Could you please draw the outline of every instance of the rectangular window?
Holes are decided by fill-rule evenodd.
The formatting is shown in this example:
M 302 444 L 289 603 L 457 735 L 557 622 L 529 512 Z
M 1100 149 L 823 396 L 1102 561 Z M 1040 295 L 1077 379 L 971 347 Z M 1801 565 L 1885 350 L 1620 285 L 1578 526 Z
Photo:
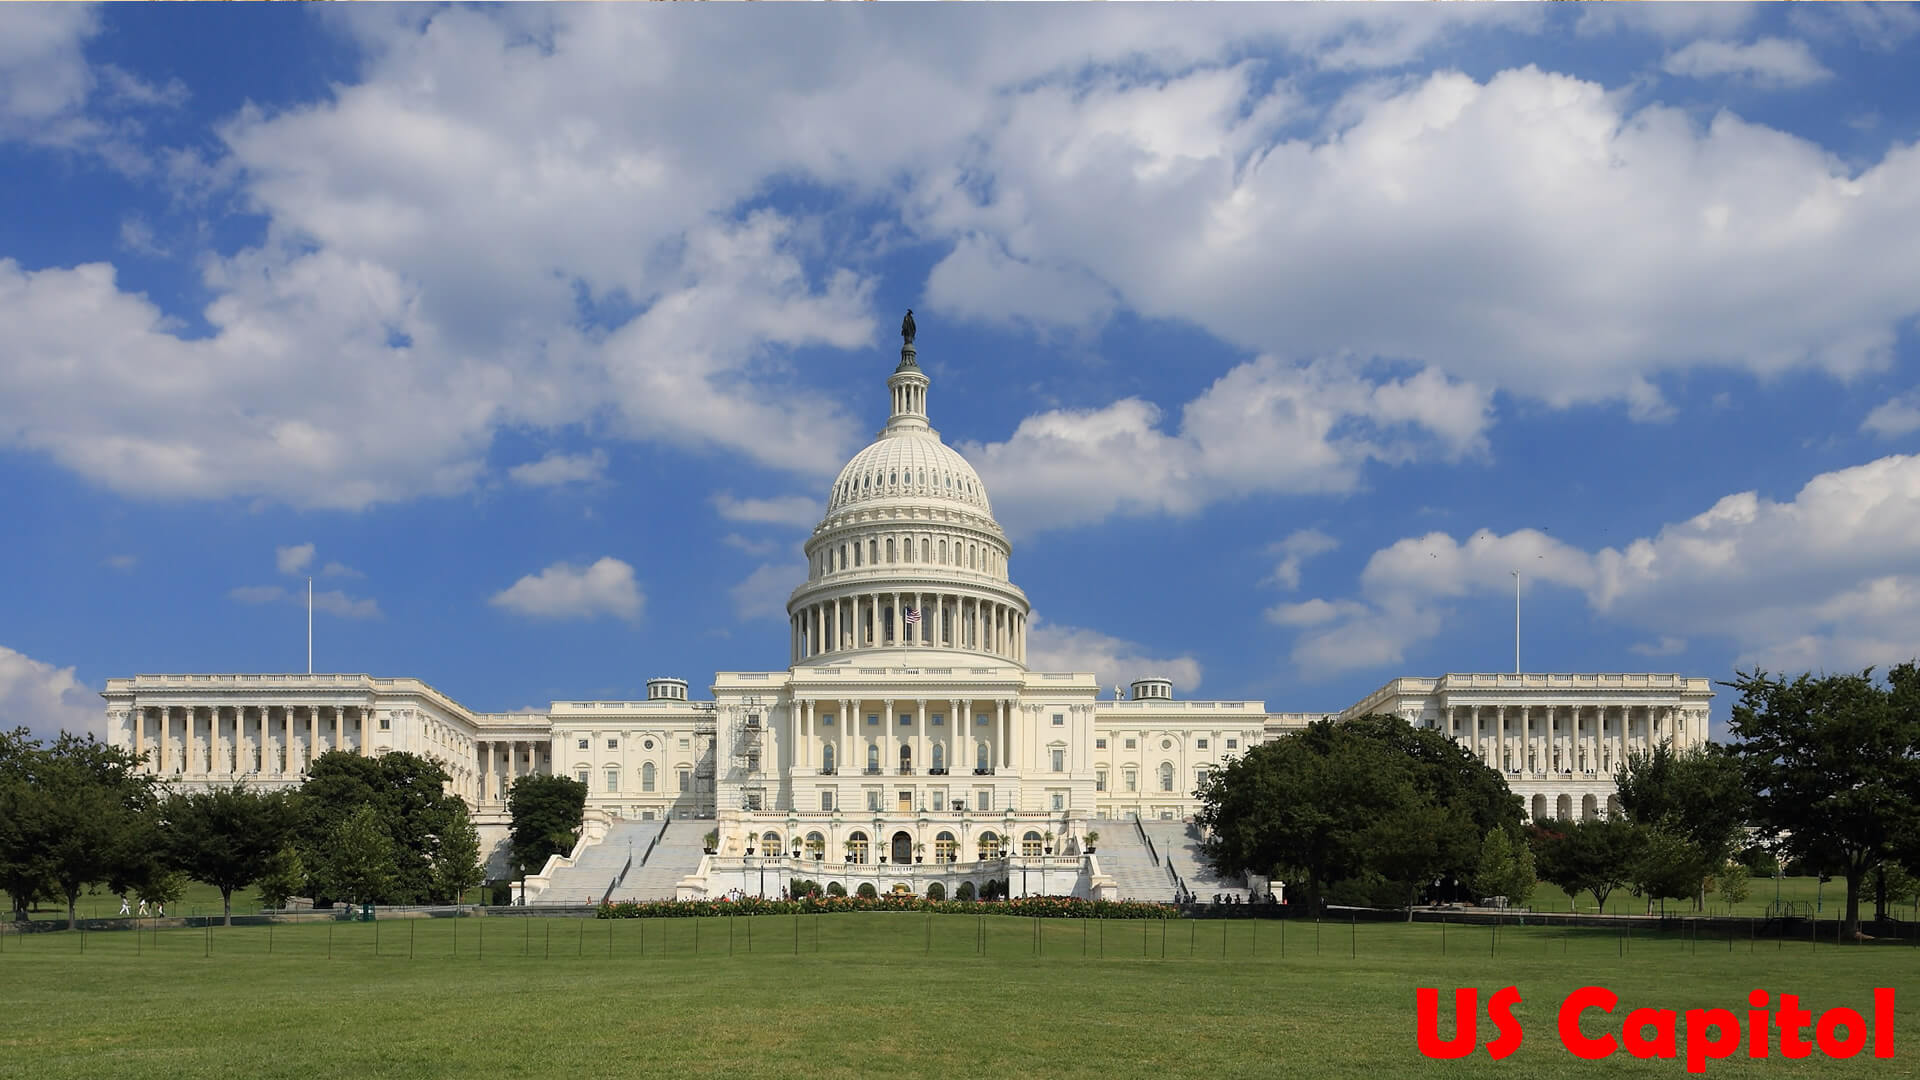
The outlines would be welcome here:
M 866 717 L 868 726 L 878 726 L 878 714 L 870 714 Z
M 1064 754 L 1065 752 L 1063 748 L 1055 748 L 1051 750 L 1052 772 L 1064 772 Z
M 757 791 L 750 791 L 745 794 L 745 809 L 752 811 L 759 811 L 762 807 L 762 792 Z
M 678 771 L 678 790 L 683 793 L 689 791 L 691 775 L 689 770 L 682 769 Z
M 1197 749 L 1204 750 L 1209 749 L 1209 740 L 1205 738 L 1201 738 L 1196 740 Z
M 1105 738 L 1096 738 L 1096 750 L 1106 750 L 1108 747 L 1108 740 Z
M 899 716 L 899 726 L 908 727 L 912 725 L 913 719 L 912 714 L 902 712 Z
M 834 726 L 835 720 L 833 714 L 825 714 L 820 717 L 821 726 L 829 727 Z
M 684 750 L 690 748 L 690 741 L 684 737 L 679 740 L 679 748 Z
M 1103 770 L 1096 773 L 1096 791 L 1103 792 L 1107 790 L 1107 772 Z
M 1195 783 L 1196 781 L 1196 789 L 1204 788 L 1208 782 L 1209 770 L 1203 768 L 1196 770 Z
M 619 740 L 616 738 L 610 738 L 606 740 L 606 746 L 608 750 L 617 750 L 619 746 Z
M 584 786 L 588 784 L 589 774 L 588 769 L 579 769 L 576 773 L 576 780 Z
M 577 749 L 586 750 L 590 748 L 590 740 L 586 738 L 581 738 L 577 740 Z
M 1133 792 L 1137 791 L 1137 774 L 1135 770 L 1127 770 L 1123 773 L 1125 791 L 1129 792 Z
M 867 807 L 869 811 L 877 811 L 881 810 L 882 798 L 882 792 L 876 789 L 870 789 L 866 792 L 867 798 Z
M 977 789 L 975 795 L 975 811 L 980 812 L 990 812 L 992 808 L 992 789 Z
M 989 722 L 988 714 L 976 714 L 976 726 L 987 726 Z
M 933 713 L 931 719 L 932 726 L 944 726 L 944 715 L 939 713 Z
M 820 794 L 820 809 L 824 812 L 832 812 L 835 808 L 835 791 L 830 790 L 822 790 Z
M 1125 739 L 1124 748 L 1127 750 L 1132 750 L 1136 749 L 1137 741 L 1132 738 Z
M 1052 716 L 1052 725 L 1057 727 L 1064 726 L 1064 714 L 1055 712 Z
M 1226 749 L 1230 750 L 1237 749 L 1238 745 L 1238 740 L 1233 738 L 1228 738 L 1225 743 Z
M 619 771 L 616 769 L 609 769 L 605 771 L 605 791 L 609 793 L 617 793 L 619 790 Z
M 1059 792 L 1052 795 L 1052 810 L 1057 811 L 1062 811 L 1065 807 L 1065 796 Z

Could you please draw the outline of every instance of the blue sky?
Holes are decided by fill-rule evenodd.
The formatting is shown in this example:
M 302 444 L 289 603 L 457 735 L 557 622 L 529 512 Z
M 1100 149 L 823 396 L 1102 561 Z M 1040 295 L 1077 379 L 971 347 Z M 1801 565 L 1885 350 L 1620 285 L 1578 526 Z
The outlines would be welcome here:
M 1170 672 L 1184 695 L 1263 698 L 1275 710 L 1337 710 L 1394 675 L 1511 669 L 1513 569 L 1525 573 L 1523 666 L 1549 671 L 1858 669 L 1920 655 L 1920 74 L 1920 8 L 1891 5 L 1456 5 L 1408 7 L 759 7 L 0 7 L 0 560 L 0 721 L 50 730 L 93 723 L 104 679 L 133 673 L 302 670 L 304 578 L 316 578 L 316 669 L 421 677 L 479 710 L 641 694 L 646 677 L 782 666 L 785 600 L 833 473 L 883 423 L 900 311 L 915 308 L 935 425 L 982 471 L 1037 615 L 1033 665 L 1099 672 L 1105 682 Z

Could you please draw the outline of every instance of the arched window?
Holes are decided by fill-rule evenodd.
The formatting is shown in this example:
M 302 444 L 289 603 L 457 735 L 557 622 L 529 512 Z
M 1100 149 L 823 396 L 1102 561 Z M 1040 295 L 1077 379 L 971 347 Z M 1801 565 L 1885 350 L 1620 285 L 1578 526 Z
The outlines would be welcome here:
M 851 863 L 864 863 L 868 861 L 869 840 L 863 831 L 856 831 L 848 836 L 846 843 L 846 862 Z
M 1021 852 L 1023 856 L 1032 857 L 1042 855 L 1042 838 L 1039 832 L 1029 830 L 1023 835 L 1021 843 Z
M 925 562 L 929 561 L 931 557 L 931 541 L 926 538 L 921 538 L 920 561 Z
M 944 538 L 939 541 L 938 550 L 939 563 L 944 564 L 948 563 L 948 551 L 947 542 Z
M 768 831 L 761 837 L 761 853 L 770 856 L 775 856 L 783 854 L 785 850 L 779 833 L 772 831 Z
M 642 765 L 641 772 L 642 792 L 654 792 L 656 788 L 656 769 L 653 763 L 649 762 Z
M 975 569 L 975 561 L 976 557 L 974 545 L 969 544 L 967 548 L 967 568 L 971 569 Z
M 931 769 L 936 774 L 943 773 L 945 768 L 943 746 L 940 742 L 934 742 L 931 753 Z
M 889 538 L 886 542 L 886 561 L 890 564 L 896 561 L 895 546 L 893 539 Z
M 910 745 L 902 744 L 899 749 L 899 765 L 901 774 L 910 774 L 912 770 L 912 754 Z
M 869 751 L 867 768 L 870 773 L 878 773 L 880 770 L 879 748 L 877 744 L 870 744 L 868 748 Z
M 1170 763 L 1162 763 L 1159 768 L 1159 774 L 1160 792 L 1172 792 L 1174 788 L 1174 766 Z
M 835 748 L 833 743 L 829 741 L 823 745 L 821 758 L 823 774 L 833 774 L 835 767 Z
M 824 853 L 825 843 L 823 835 L 817 831 L 812 831 L 807 834 L 806 841 L 807 854 L 819 857 Z
M 878 564 L 878 539 L 870 539 L 868 547 L 868 553 L 869 563 Z
M 1000 848 L 1000 838 L 990 830 L 981 834 L 977 842 L 979 858 L 983 860 L 997 858 Z
M 989 747 L 987 742 L 983 740 L 977 743 L 976 756 L 976 770 L 983 773 L 989 768 Z
M 936 836 L 935 851 L 936 863 L 954 863 L 957 859 L 957 844 L 952 832 L 942 831 Z
M 864 565 L 864 554 L 862 546 L 856 542 L 853 553 L 854 557 L 853 565 L 857 568 Z

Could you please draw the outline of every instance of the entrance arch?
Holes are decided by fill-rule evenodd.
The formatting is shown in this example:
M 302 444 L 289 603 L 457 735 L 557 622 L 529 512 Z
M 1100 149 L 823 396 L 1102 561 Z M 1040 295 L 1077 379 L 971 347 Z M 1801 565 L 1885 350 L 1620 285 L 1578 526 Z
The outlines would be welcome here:
M 1531 805 L 1531 820 L 1536 823 L 1546 820 L 1548 816 L 1548 804 L 1545 794 L 1534 794 Z
M 898 831 L 891 837 L 890 850 L 890 858 L 893 863 L 903 865 L 911 864 L 913 860 L 912 837 L 905 831 Z

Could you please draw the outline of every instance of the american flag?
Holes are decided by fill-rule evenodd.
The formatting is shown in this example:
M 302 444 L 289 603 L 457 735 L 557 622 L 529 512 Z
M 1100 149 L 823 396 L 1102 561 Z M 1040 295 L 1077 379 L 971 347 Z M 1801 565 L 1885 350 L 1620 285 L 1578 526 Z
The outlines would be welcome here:
M 905 609 L 904 619 L 907 624 L 916 624 L 920 622 L 921 618 L 918 608 L 909 607 Z

